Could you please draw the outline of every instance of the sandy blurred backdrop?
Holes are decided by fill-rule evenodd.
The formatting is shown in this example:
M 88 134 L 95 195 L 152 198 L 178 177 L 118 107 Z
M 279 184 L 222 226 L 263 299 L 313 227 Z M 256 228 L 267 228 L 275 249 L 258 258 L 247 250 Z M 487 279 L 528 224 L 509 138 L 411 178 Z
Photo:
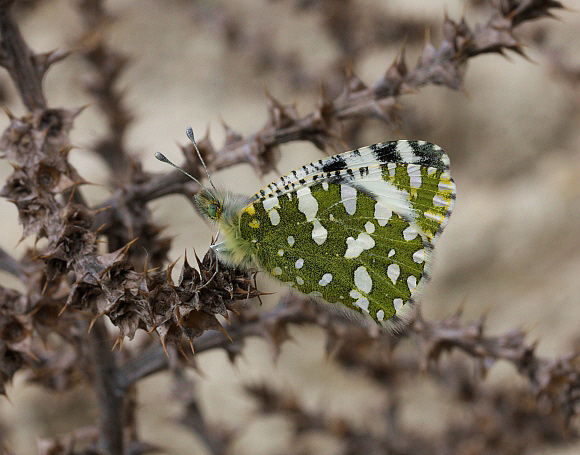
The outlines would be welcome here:
M 442 319 L 465 301 L 465 320 L 472 320 L 487 312 L 490 333 L 498 334 L 521 326 L 529 330 L 529 340 L 540 339 L 539 354 L 549 356 L 565 355 L 580 338 L 580 89 L 556 74 L 553 57 L 580 68 L 580 15 L 576 12 L 556 12 L 561 21 L 545 19 L 519 28 L 530 61 L 511 53 L 509 61 L 495 54 L 470 60 L 463 93 L 432 86 L 400 99 L 406 121 L 398 133 L 376 121 L 365 121 L 362 145 L 399 138 L 422 139 L 437 143 L 448 152 L 458 190 L 456 209 L 438 247 L 434 278 L 422 301 L 425 318 Z M 239 0 L 235 1 L 119 0 L 106 2 L 115 17 L 108 30 L 109 44 L 132 59 L 122 79 L 126 102 L 137 117 L 127 137 L 127 149 L 141 158 L 147 171 L 170 172 L 153 158 L 154 151 L 162 151 L 178 163 L 182 160 L 176 142 L 186 143 L 185 128 L 191 124 L 200 135 L 208 126 L 217 147 L 224 139 L 220 118 L 244 135 L 258 131 L 267 119 L 264 87 L 284 103 L 295 102 L 302 115 L 313 110 L 322 80 L 336 83 L 338 50 L 322 25 L 322 16 L 315 8 L 297 13 L 297 1 Z M 232 367 L 222 351 L 197 356 L 202 375 L 197 375 L 204 408 L 212 422 L 234 426 L 244 419 L 252 419 L 253 404 L 242 392 L 239 385 L 267 380 L 295 391 L 308 406 L 325 408 L 329 413 L 348 414 L 362 425 L 366 424 L 362 411 L 378 407 L 387 394 L 367 379 L 325 360 L 323 331 L 313 328 L 293 328 L 294 343 L 286 343 L 276 365 L 264 341 L 250 340 L 244 356 Z M 81 389 L 55 397 L 17 379 L 9 391 L 10 402 L 0 399 L 0 421 L 13 432 L 8 439 L 15 453 L 36 452 L 36 437 L 62 434 L 96 418 L 92 398 Z M 162 373 L 140 383 L 140 427 L 145 440 L 165 446 L 167 453 L 207 453 L 202 443 L 174 422 L 180 407 L 169 398 L 169 379 Z M 68 0 L 44 0 L 28 12 L 22 11 L 20 22 L 25 39 L 37 53 L 75 45 L 83 28 L 74 7 Z M 428 20 L 433 40 L 438 44 L 444 12 L 457 21 L 465 9 L 468 23 L 484 22 L 490 11 L 485 7 L 454 0 L 389 1 L 356 0 L 363 21 L 367 10 L 378 7 L 394 18 Z M 85 179 L 98 184 L 82 188 L 90 203 L 98 203 L 109 195 L 107 168 L 89 148 L 105 132 L 102 116 L 93 105 L 78 118 L 73 129 L 71 160 Z M 182 197 L 173 196 L 152 203 L 158 221 L 175 237 L 170 256 L 174 260 L 186 250 L 205 251 L 213 234 Z M 412 393 L 405 399 L 402 414 L 407 425 L 435 435 L 448 419 L 457 417 L 425 377 L 418 377 Z M 48 72 L 44 85 L 50 107 L 73 107 L 94 102 L 83 90 L 84 61 L 74 54 Z M 283 418 L 254 419 L 232 451 L 243 454 L 284 453 L 290 432 Z M 358 76 L 369 84 L 380 78 L 398 51 L 402 38 L 395 47 L 363 49 L 354 66 Z M 14 205 L 0 199 L 0 246 L 20 257 L 33 239 L 17 243 L 22 235 Z M 213 175 L 216 184 L 251 194 L 278 176 L 274 172 L 260 180 L 249 166 L 241 166 Z M 311 144 L 296 142 L 282 147 L 282 159 L 278 167 L 283 174 L 322 155 Z M 484 386 L 513 387 L 524 382 L 510 366 L 499 364 L 492 369 Z M 18 116 L 25 112 L 15 93 L 10 92 L 7 107 Z M 229 46 L 226 31 L 234 22 L 240 43 Z M 408 62 L 414 64 L 421 48 L 409 39 Z M 320 453 L 332 453 L 332 442 L 313 440 L 304 444 L 320 444 Z M 0 271 L 1 283 L 23 290 L 21 284 Z M 547 449 L 541 453 L 578 453 L 579 447 Z M 0 176 L 4 180 L 12 170 L 8 162 L 0 160 Z M 0 84 L 13 88 L 5 72 L 0 70 Z M 262 288 L 282 294 L 283 290 L 267 282 Z M 568 8 L 579 8 L 578 1 L 564 0 Z M 267 65 L 267 51 L 277 55 Z M 0 119 L 0 128 L 7 126 L 7 119 Z

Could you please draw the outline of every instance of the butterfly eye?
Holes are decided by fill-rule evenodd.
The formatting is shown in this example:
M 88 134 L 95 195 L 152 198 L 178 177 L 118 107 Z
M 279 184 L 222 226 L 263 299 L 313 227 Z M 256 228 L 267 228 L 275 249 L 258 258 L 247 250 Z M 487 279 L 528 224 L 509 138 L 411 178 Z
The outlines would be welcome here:
M 217 217 L 218 209 L 218 205 L 213 203 L 210 203 L 207 209 L 208 215 L 211 217 L 209 218 L 216 219 Z

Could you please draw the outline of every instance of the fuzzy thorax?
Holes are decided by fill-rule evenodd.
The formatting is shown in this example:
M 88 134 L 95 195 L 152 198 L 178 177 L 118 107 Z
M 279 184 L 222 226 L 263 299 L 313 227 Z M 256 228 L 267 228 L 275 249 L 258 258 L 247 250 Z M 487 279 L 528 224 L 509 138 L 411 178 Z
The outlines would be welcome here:
M 256 267 L 255 252 L 255 248 L 246 240 L 242 238 L 240 230 L 240 218 L 243 208 L 250 204 L 251 198 L 247 196 L 228 192 L 204 188 L 195 197 L 196 206 L 201 215 L 215 222 L 219 225 L 222 242 L 215 245 L 214 249 L 217 253 L 220 260 L 228 265 L 245 268 Z

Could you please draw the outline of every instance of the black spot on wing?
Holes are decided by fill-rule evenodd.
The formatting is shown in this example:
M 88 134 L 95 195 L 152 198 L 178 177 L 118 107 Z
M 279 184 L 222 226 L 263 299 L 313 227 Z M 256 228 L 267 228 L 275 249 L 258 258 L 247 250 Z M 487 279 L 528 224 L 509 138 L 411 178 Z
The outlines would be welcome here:
M 448 167 L 443 162 L 442 157 L 444 152 L 441 148 L 425 141 L 421 145 L 416 141 L 407 141 L 414 154 L 420 159 L 415 163 L 428 167 L 434 167 L 440 170 L 444 170 Z
M 347 166 L 346 161 L 341 157 L 339 155 L 328 158 L 322 168 L 323 172 L 328 172 L 339 171 L 346 168 Z
M 401 156 L 397 151 L 397 142 L 389 142 L 385 143 L 372 145 L 369 147 L 375 158 L 379 161 L 383 163 L 394 162 L 401 162 L 402 160 Z

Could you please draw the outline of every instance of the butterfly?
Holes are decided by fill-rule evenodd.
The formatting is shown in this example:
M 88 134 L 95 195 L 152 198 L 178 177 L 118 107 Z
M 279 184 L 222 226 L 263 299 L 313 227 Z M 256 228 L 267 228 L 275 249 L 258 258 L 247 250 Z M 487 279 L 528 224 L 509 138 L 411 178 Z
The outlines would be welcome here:
M 218 223 L 223 241 L 213 246 L 220 261 L 231 266 L 261 269 L 273 277 L 305 294 L 328 303 L 341 305 L 350 312 L 369 316 L 384 327 L 396 328 L 410 316 L 418 294 L 429 280 L 433 262 L 433 247 L 448 222 L 456 197 L 456 187 L 450 175 L 450 161 L 442 148 L 429 142 L 400 140 L 376 144 L 325 158 L 305 165 L 271 183 L 250 197 L 216 189 L 212 182 L 210 188 L 203 187 L 194 197 L 196 206 L 203 217 Z M 158 152 L 156 158 L 177 167 Z M 188 127 L 187 134 L 195 146 L 193 131 Z

